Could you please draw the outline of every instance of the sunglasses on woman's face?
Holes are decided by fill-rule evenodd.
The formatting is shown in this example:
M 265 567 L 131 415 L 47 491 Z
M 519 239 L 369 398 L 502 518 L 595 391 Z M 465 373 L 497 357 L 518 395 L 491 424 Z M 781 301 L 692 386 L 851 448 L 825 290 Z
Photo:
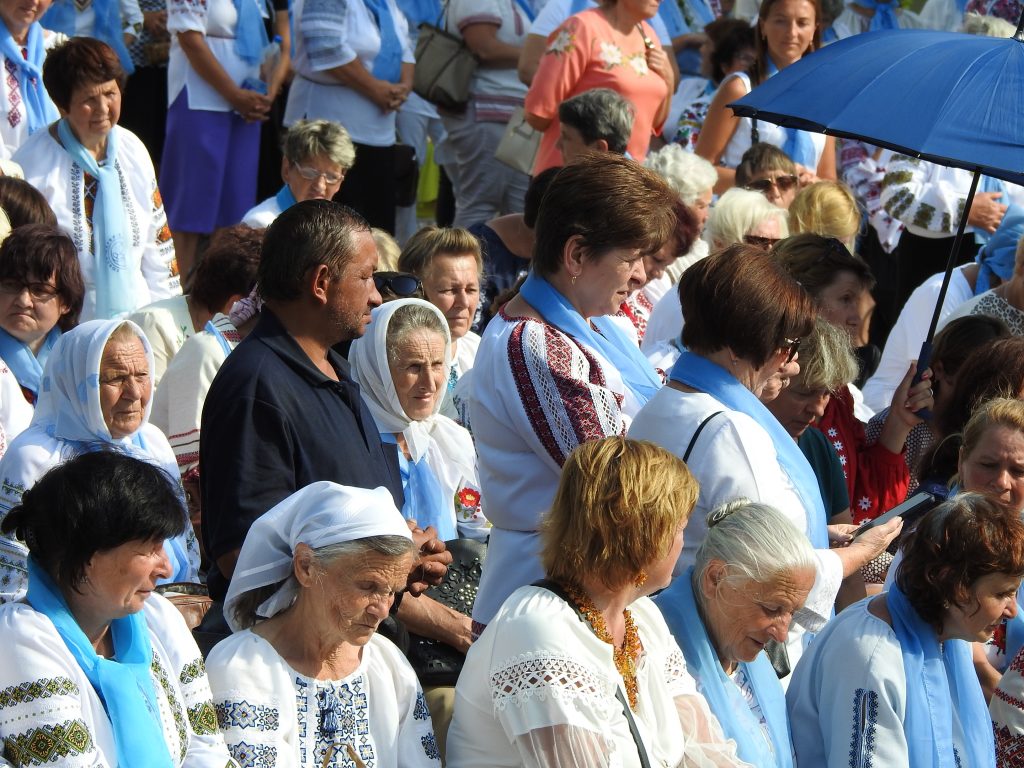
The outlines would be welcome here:
M 779 176 L 766 178 L 753 181 L 746 185 L 745 189 L 759 192 L 763 194 L 768 192 L 772 187 L 776 187 L 780 193 L 784 193 L 793 189 L 798 184 L 798 177 L 795 175 L 781 175 Z
M 373 273 L 373 279 L 378 292 L 394 294 L 400 298 L 422 297 L 421 281 L 414 275 L 408 273 L 387 271 Z
M 744 243 L 755 247 L 765 251 L 770 251 L 781 238 L 772 238 L 753 235 L 744 235 L 743 239 Z

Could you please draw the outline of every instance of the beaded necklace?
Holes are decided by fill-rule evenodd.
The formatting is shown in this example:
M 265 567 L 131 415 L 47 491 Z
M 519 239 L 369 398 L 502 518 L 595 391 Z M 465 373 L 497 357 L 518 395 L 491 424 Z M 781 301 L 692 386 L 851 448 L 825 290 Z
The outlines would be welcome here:
M 563 584 L 566 593 L 578 607 L 580 612 L 586 619 L 597 638 L 613 647 L 613 658 L 615 666 L 624 681 L 627 696 L 631 709 L 636 710 L 638 703 L 637 660 L 642 649 L 638 632 L 630 611 L 627 609 L 623 611 L 625 626 L 624 638 L 621 646 L 616 646 L 602 614 L 596 607 L 590 597 L 582 590 L 574 585 Z

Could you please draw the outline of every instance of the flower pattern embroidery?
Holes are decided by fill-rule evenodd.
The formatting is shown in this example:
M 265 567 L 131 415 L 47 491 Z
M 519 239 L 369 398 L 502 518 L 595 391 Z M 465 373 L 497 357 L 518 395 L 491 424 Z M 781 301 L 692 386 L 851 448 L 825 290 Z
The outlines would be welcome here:
M 600 44 L 600 52 L 598 58 L 607 71 L 618 65 L 622 64 L 623 57 L 621 49 L 613 43 L 601 41 Z
M 648 74 L 650 72 L 647 62 L 645 53 L 638 53 L 630 56 L 629 55 L 628 62 L 635 74 L 642 77 Z
M 571 52 L 574 47 L 574 35 L 566 29 L 561 29 L 556 35 L 548 47 L 547 52 L 549 54 L 559 55 Z
M 477 519 L 481 516 L 481 493 L 476 489 L 467 485 L 459 489 L 455 495 L 455 504 L 457 515 L 460 521 L 469 521 Z

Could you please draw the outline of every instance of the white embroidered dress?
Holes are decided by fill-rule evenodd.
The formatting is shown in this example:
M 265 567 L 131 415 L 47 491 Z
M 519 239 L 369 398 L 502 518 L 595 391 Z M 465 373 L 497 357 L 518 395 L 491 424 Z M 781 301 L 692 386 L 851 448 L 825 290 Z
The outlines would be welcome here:
M 413 670 L 399 650 L 388 640 L 375 634 L 363 648 L 360 666 L 345 678 L 334 681 L 316 680 L 294 671 L 265 639 L 247 629 L 220 642 L 210 653 L 207 662 L 218 721 L 233 757 L 242 765 L 257 768 L 322 768 L 326 766 L 350 768 L 353 764 L 346 754 L 345 745 L 351 745 L 367 768 L 416 768 L 439 765 L 439 755 L 426 702 Z M 332 700 L 341 707 L 335 709 L 338 729 L 332 742 L 338 745 L 327 763 L 323 762 L 333 739 L 322 732 L 323 710 Z
M 133 301 L 136 308 L 181 293 L 173 244 L 150 156 L 142 142 L 128 130 L 115 126 L 119 143 L 116 164 L 119 172 L 122 204 L 128 220 L 127 232 L 129 240 L 127 255 L 134 275 Z M 26 140 L 13 159 L 24 168 L 25 179 L 43 194 L 56 215 L 59 225 L 69 232 L 77 248 L 86 291 L 81 322 L 95 318 L 96 295 L 92 224 L 92 199 L 87 190 L 87 175 L 47 130 L 40 130 Z
M 446 744 L 447 768 L 510 767 L 514 766 L 612 768 L 634 768 L 641 763 L 615 688 L 625 686 L 614 665 L 611 646 L 598 639 L 565 601 L 545 589 L 527 586 L 515 591 L 470 650 L 456 688 L 455 709 Z M 735 754 L 735 742 L 725 740 L 720 725 L 697 690 L 681 652 L 655 605 L 642 597 L 630 606 L 644 650 L 638 669 L 638 705 L 633 714 L 652 766 L 746 766 Z
M 0 659 L 0 739 L 4 744 L 0 766 L 59 765 L 65 768 L 92 768 L 96 766 L 117 766 L 118 762 L 111 724 L 99 696 L 57 632 L 49 618 L 22 602 L 0 605 L 0 637 L 4 638 L 4 651 Z M 218 728 L 203 661 L 189 630 L 177 609 L 161 596 L 153 594 L 145 601 L 143 611 L 153 652 L 151 671 L 165 740 L 173 765 L 191 768 L 225 768 L 233 765 Z

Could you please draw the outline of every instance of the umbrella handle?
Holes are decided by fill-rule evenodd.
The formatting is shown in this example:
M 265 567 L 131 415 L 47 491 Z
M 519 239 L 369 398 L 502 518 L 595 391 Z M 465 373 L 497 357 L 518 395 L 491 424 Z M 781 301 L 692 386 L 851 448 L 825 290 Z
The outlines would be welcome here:
M 920 352 L 918 356 L 917 367 L 911 386 L 915 385 L 921 381 L 923 372 L 929 368 L 931 364 L 932 352 L 932 343 L 930 339 L 926 339 L 922 344 Z M 920 418 L 929 422 L 932 418 L 932 412 L 927 408 L 922 408 L 914 413 Z

